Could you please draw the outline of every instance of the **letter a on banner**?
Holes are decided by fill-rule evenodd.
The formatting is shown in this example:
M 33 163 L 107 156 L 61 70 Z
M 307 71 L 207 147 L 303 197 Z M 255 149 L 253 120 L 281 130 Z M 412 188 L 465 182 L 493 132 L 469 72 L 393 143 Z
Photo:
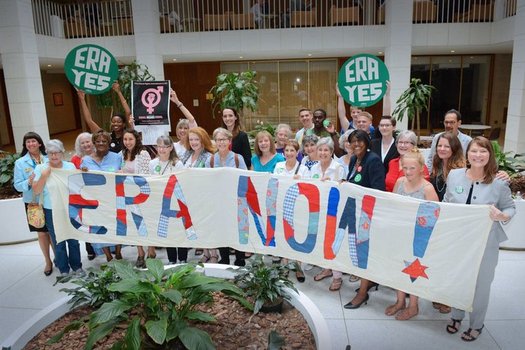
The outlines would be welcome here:
M 249 228 L 248 210 L 252 215 L 256 228 L 262 242 L 266 246 L 275 246 L 275 241 L 276 207 L 276 202 L 278 190 L 278 180 L 274 178 L 269 179 L 266 196 L 267 220 L 267 230 L 266 234 L 263 229 L 263 222 L 262 215 L 259 203 L 258 195 L 249 176 L 239 176 L 238 189 L 238 215 L 239 243 L 244 244 L 248 244 Z
M 186 202 L 182 189 L 175 175 L 171 175 L 168 180 L 163 196 L 162 205 L 162 209 L 159 221 L 158 229 L 157 233 L 159 237 L 167 238 L 169 219 L 172 218 L 178 218 L 182 219 L 182 222 L 186 231 L 186 238 L 190 240 L 195 240 L 197 237 Z M 170 209 L 171 201 L 174 192 L 180 209 L 181 210 L 174 210 Z

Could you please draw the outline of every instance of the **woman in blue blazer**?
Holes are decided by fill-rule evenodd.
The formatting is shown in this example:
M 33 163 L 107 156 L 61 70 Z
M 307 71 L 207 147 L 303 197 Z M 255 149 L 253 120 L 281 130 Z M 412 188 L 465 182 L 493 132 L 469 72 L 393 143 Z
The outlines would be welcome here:
M 491 284 L 493 280 L 499 252 L 499 243 L 507 239 L 501 225 L 507 223 L 515 213 L 515 204 L 511 196 L 511 192 L 507 183 L 496 178 L 498 168 L 491 142 L 482 136 L 473 139 L 467 149 L 467 168 L 451 170 L 447 178 L 447 189 L 443 201 L 453 203 L 480 204 L 490 204 L 490 217 L 494 222 L 491 229 L 479 269 L 474 296 L 472 312 L 470 314 L 469 327 L 467 331 L 463 332 L 461 338 L 465 341 L 474 341 L 481 333 L 484 325 L 484 321 L 488 306 Z M 463 310 L 453 308 L 450 322 L 446 328 L 447 332 L 452 334 L 457 333 L 465 314 Z
M 368 134 L 361 130 L 356 130 L 349 135 L 349 142 L 353 151 L 353 155 L 349 163 L 349 169 L 347 181 L 354 184 L 369 188 L 385 191 L 385 169 L 380 157 L 369 150 L 370 144 L 370 140 Z M 377 289 L 378 284 L 362 278 L 360 284 L 357 295 L 343 307 L 347 309 L 356 309 L 369 300 L 368 291 L 374 287 Z

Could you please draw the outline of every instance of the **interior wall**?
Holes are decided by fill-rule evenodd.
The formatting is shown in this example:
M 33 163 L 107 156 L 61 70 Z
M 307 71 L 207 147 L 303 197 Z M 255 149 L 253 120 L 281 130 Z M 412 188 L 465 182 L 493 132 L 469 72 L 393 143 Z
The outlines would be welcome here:
M 220 62 L 201 62 L 197 63 L 176 63 L 164 65 L 164 75 L 166 80 L 170 80 L 172 88 L 175 90 L 180 100 L 194 116 L 199 126 L 203 127 L 210 135 L 214 129 L 220 126 L 222 121 L 221 114 L 217 113 L 213 119 L 212 105 L 211 101 L 206 100 L 206 95 L 216 82 L 216 78 L 220 71 Z M 172 127 L 172 136 L 175 136 L 175 128 L 178 120 L 185 117 L 173 103 L 170 103 L 170 120 Z
M 502 133 L 505 129 L 506 121 L 506 113 L 508 106 L 510 83 L 512 60 L 512 54 L 496 54 L 494 58 L 492 85 L 492 91 L 489 120 L 490 125 L 494 128 L 497 127 L 502 127 Z
M 64 73 L 49 73 L 42 71 L 41 73 L 48 124 L 50 135 L 77 129 L 77 119 L 75 111 L 74 99 L 77 96 L 73 96 L 71 86 Z

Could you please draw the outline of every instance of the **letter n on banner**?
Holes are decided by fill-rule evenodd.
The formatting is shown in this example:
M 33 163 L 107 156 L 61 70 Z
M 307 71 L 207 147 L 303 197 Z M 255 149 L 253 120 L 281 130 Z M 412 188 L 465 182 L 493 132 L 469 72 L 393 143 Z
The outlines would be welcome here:
M 82 222 L 83 209 L 96 209 L 100 203 L 96 200 L 86 200 L 81 195 L 81 191 L 84 186 L 96 186 L 103 185 L 107 182 L 105 176 L 100 174 L 81 173 L 69 176 L 68 182 L 69 190 L 69 216 L 71 224 L 78 230 L 89 233 L 104 234 L 107 232 L 107 228 L 103 226 L 98 226 L 84 225 Z
M 359 226 L 356 227 L 356 202 L 355 198 L 348 197 L 339 223 L 338 229 L 335 229 L 335 222 L 337 215 L 337 205 L 339 201 L 339 190 L 332 188 L 329 195 L 326 230 L 324 248 L 325 259 L 334 259 L 341 246 L 346 231 L 348 231 L 349 252 L 351 259 L 353 265 L 366 270 L 368 261 L 370 234 L 370 230 L 376 198 L 368 195 L 363 196 L 359 222 Z
M 181 218 L 186 232 L 186 238 L 190 240 L 195 240 L 197 237 L 186 202 L 182 189 L 175 175 L 171 175 L 169 178 L 163 195 L 162 206 L 157 233 L 159 237 L 167 238 L 169 219 L 172 218 Z M 180 209 L 178 210 L 174 210 L 170 209 L 171 201 L 174 192 Z
M 287 190 L 284 200 L 283 217 L 283 222 L 285 238 L 288 243 L 294 250 L 306 253 L 310 253 L 315 247 L 319 221 L 320 203 L 320 196 L 318 187 L 312 184 L 304 183 L 296 183 Z M 307 236 L 304 242 L 300 243 L 296 241 L 295 236 L 294 222 L 293 222 L 295 206 L 296 201 L 299 195 L 304 195 L 308 201 L 308 206 L 309 210 Z
M 138 204 L 145 202 L 149 197 L 151 191 L 148 183 L 144 177 L 140 176 L 127 176 L 117 175 L 115 179 L 116 183 L 116 198 L 117 220 L 117 235 L 122 236 L 126 236 L 127 232 L 127 215 L 126 206 L 131 206 L 131 213 L 140 237 L 147 237 L 147 230 L 140 208 Z M 125 184 L 131 184 L 139 186 L 140 193 L 137 196 L 129 197 L 125 195 Z
M 275 242 L 276 206 L 276 202 L 278 190 L 278 180 L 274 178 L 269 179 L 266 196 L 267 220 L 267 232 L 265 233 L 263 229 L 263 222 L 261 210 L 259 204 L 258 195 L 249 176 L 239 176 L 238 189 L 238 218 L 239 242 L 242 244 L 248 244 L 249 228 L 248 210 L 252 214 L 256 228 L 262 242 L 266 246 L 275 246 Z

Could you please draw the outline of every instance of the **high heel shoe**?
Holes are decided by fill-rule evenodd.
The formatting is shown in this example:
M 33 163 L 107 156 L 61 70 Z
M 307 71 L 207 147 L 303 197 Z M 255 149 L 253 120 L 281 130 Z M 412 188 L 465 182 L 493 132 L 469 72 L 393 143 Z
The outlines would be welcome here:
M 378 289 L 379 284 L 374 282 L 369 282 L 369 284 L 367 288 L 367 293 L 372 289 L 375 287 L 376 292 Z M 360 288 L 356 288 L 358 289 L 355 289 L 355 292 L 358 292 Z
M 364 300 L 363 299 L 360 303 L 354 304 L 353 305 L 351 301 L 344 305 L 344 308 L 347 309 L 357 309 L 363 304 L 367 304 L 367 302 L 369 299 L 369 295 L 367 294 Z

